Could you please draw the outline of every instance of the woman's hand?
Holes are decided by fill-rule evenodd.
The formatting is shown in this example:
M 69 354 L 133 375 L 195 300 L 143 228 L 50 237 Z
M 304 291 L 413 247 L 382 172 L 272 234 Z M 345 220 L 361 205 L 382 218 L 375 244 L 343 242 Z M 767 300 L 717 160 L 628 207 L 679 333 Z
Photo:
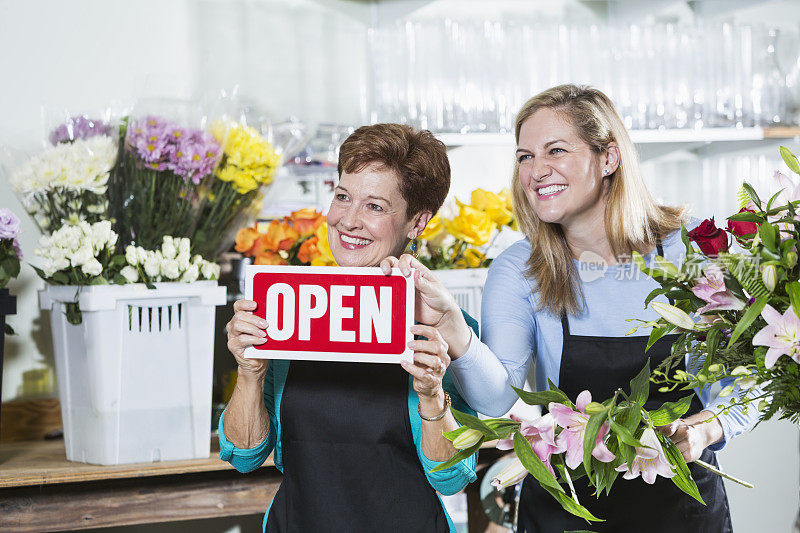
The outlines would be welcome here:
M 227 339 L 227 347 L 234 356 L 239 367 L 239 376 L 245 378 L 250 377 L 263 378 L 268 368 L 269 359 L 252 359 L 244 357 L 244 349 L 250 346 L 263 344 L 266 340 L 266 329 L 268 325 L 267 321 L 252 314 L 257 306 L 256 302 L 242 299 L 234 302 L 234 316 L 226 325 Z
M 450 293 L 432 273 L 428 268 L 411 255 L 405 254 L 399 258 L 389 257 L 380 262 L 380 267 L 385 275 L 391 275 L 391 268 L 399 268 L 402 274 L 408 278 L 414 270 L 414 281 L 416 292 L 415 318 L 418 322 L 437 328 L 443 339 L 449 346 L 449 355 L 454 358 L 461 356 L 466 350 L 469 344 L 470 332 L 459 307 Z
M 685 419 L 679 419 L 669 424 L 655 428 L 660 432 L 669 437 L 677 447 L 687 463 L 698 460 L 705 448 L 721 440 L 724 435 L 720 421 L 709 411 L 702 411 Z
M 411 334 L 424 336 L 428 340 L 412 340 L 407 344 L 414 352 L 414 363 L 402 362 L 401 366 L 413 376 L 413 386 L 420 398 L 421 403 L 427 399 L 437 399 L 440 395 L 443 399 L 442 379 L 450 362 L 450 358 L 447 353 L 448 346 L 435 327 L 422 325 L 415 325 L 410 328 Z M 431 418 L 439 413 L 430 413 Z

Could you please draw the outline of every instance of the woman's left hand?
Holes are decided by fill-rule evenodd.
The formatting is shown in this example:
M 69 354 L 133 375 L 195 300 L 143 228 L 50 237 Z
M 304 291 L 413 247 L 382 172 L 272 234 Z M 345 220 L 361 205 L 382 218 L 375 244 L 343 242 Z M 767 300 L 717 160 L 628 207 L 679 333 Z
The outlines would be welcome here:
M 697 460 L 706 448 L 722 439 L 724 435 L 720 421 L 709 411 L 703 411 L 684 419 L 679 419 L 669 424 L 655 428 L 660 432 L 669 437 L 675 444 L 687 463 Z
M 450 358 L 447 353 L 448 346 L 436 328 L 418 324 L 410 327 L 411 334 L 424 336 L 427 340 L 417 339 L 410 341 L 408 345 L 414 352 L 414 363 L 405 362 L 401 363 L 402 367 L 413 376 L 413 387 L 423 402 L 423 398 L 435 398 L 442 393 L 442 379 L 450 362 Z M 437 413 L 431 413 L 432 417 Z

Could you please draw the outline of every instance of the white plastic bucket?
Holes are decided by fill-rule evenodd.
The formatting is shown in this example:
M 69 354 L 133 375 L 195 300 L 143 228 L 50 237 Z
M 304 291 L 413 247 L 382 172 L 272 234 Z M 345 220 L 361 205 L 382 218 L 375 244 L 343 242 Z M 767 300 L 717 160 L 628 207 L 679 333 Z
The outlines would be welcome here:
M 67 460 L 104 465 L 199 458 L 210 456 L 210 430 L 215 306 L 226 304 L 226 289 L 212 280 L 191 283 L 155 283 L 156 289 L 147 289 L 143 284 L 90 286 L 47 286 L 40 294 L 40 307 L 51 311 L 51 321 Z M 82 313 L 82 324 L 70 325 L 64 312 L 66 303 L 77 301 Z

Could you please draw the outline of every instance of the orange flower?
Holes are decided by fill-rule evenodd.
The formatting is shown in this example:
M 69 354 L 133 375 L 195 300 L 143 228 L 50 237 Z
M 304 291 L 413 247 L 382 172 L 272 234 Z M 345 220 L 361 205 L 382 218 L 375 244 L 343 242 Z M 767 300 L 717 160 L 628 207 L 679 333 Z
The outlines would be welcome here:
M 282 250 L 289 250 L 299 237 L 296 231 L 289 225 L 283 222 L 276 220 L 272 220 L 267 227 L 265 233 L 257 240 L 264 241 L 259 244 L 257 241 L 256 247 L 260 245 L 263 249 L 275 252 Z
M 317 245 L 318 237 L 313 236 L 302 242 L 297 254 L 297 259 L 304 264 L 310 264 L 314 259 L 320 255 Z
M 286 265 L 287 261 L 281 257 L 278 253 L 270 251 L 265 251 L 264 253 L 257 256 L 254 262 L 255 265 Z
M 316 230 L 324 220 L 324 218 L 321 213 L 312 208 L 304 208 L 292 213 L 290 217 L 287 217 L 287 222 L 291 222 L 293 229 L 302 237 L 314 234 Z
M 253 227 L 239 229 L 235 239 L 235 250 L 249 256 L 251 251 L 256 240 L 260 235 L 258 231 Z

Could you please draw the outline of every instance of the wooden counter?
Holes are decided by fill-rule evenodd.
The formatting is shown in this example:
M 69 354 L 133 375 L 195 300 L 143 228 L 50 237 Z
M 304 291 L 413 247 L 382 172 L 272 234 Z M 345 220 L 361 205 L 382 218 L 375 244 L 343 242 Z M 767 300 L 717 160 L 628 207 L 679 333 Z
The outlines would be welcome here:
M 91 465 L 66 461 L 63 441 L 0 443 L 0 531 L 9 532 L 57 531 L 230 516 L 239 516 L 264 513 L 278 488 L 282 477 L 270 459 L 263 467 L 248 474 L 241 474 L 219 459 L 217 439 L 213 437 L 211 457 L 206 459 L 108 466 Z

